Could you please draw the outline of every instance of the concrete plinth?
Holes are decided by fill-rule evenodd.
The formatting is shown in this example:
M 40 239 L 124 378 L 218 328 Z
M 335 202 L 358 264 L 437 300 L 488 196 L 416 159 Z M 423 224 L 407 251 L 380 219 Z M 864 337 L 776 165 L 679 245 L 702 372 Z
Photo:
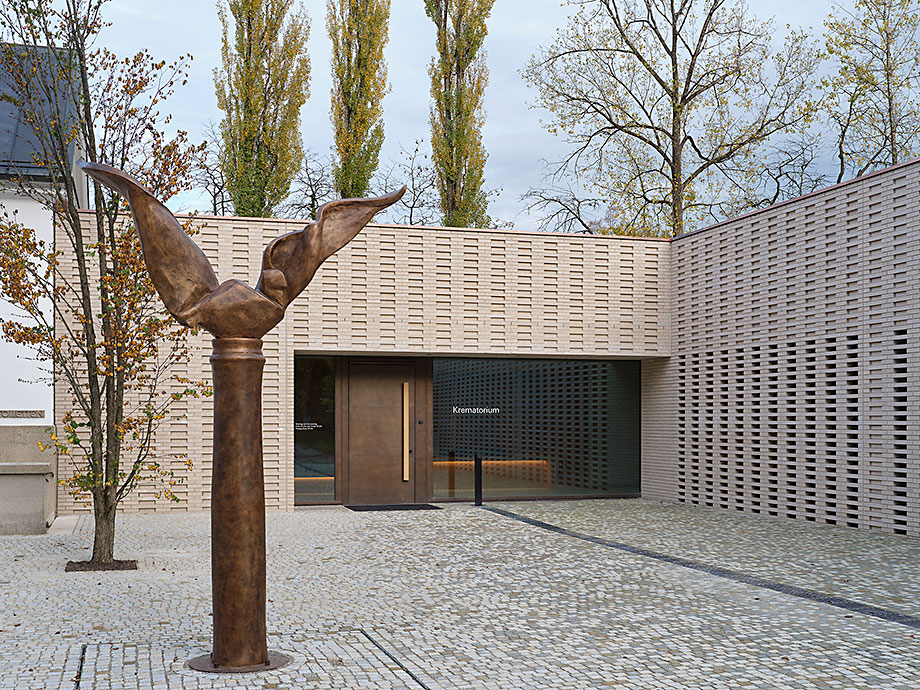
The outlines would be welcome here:
M 0 426 L 0 534 L 41 534 L 46 532 L 49 524 L 53 521 L 55 512 L 56 463 L 53 450 L 42 451 L 38 445 L 39 441 L 48 442 L 48 436 L 43 427 L 33 426 Z

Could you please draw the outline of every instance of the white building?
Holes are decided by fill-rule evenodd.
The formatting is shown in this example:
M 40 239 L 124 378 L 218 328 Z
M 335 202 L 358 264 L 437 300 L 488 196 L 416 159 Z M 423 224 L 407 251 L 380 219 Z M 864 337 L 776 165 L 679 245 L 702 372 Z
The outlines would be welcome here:
M 33 160 L 39 145 L 29 124 L 24 121 L 21 110 L 12 103 L 0 100 L 0 207 L 0 213 L 8 214 L 18 222 L 35 230 L 38 238 L 50 244 L 53 240 L 53 221 L 49 203 L 33 197 L 47 185 L 47 171 Z M 50 363 L 38 363 L 32 350 L 0 339 L 0 425 L 19 425 L 28 424 L 51 425 L 53 421 L 53 392 L 51 384 Z M 87 207 L 86 178 L 75 164 L 80 154 L 76 146 L 72 146 L 70 161 L 80 182 L 80 206 Z M 0 297 L 0 320 L 18 316 L 12 306 Z M 24 194 L 20 188 L 19 180 L 32 189 L 30 194 Z M 0 79 L 0 90 L 8 89 L 4 79 Z

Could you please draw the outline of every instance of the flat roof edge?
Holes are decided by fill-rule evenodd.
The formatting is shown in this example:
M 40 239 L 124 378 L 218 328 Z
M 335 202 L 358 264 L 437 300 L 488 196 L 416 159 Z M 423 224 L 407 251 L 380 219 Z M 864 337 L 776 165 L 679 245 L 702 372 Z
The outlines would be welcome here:
M 387 223 L 367 223 L 370 227 L 383 228 L 444 231 L 455 233 L 485 233 L 491 235 L 582 238 L 598 241 L 674 242 L 722 227 L 728 224 L 749 219 L 759 214 L 765 213 L 850 186 L 858 184 L 879 176 L 889 174 L 897 170 L 920 164 L 920 158 L 915 158 L 908 161 L 884 168 L 796 197 L 788 199 L 723 220 L 686 233 L 677 237 L 651 237 L 613 234 L 573 233 L 503 228 L 465 228 L 428 225 L 410 225 Z M 307 219 L 239 216 L 223 216 L 198 213 L 180 213 L 175 213 L 176 217 L 221 220 L 252 221 L 286 224 L 294 222 L 305 223 L 313 222 Z M 78 209 L 82 212 L 91 213 L 92 209 Z
M 592 241 L 611 241 L 670 242 L 672 238 L 603 234 L 579 233 L 547 232 L 534 230 L 521 230 L 510 228 L 467 228 L 425 225 L 409 225 L 369 222 L 367 227 L 420 230 L 444 231 L 454 233 L 480 233 L 492 235 L 511 235 L 520 236 L 581 238 Z M 223 221 L 229 220 L 238 221 L 256 221 L 262 223 L 276 223 L 280 224 L 297 223 L 310 224 L 312 220 L 289 218 L 233 216 L 218 216 L 200 213 L 180 213 L 173 214 L 178 218 L 194 218 L 204 221 L 208 220 Z M 93 213 L 92 209 L 80 208 L 80 213 Z
M 719 228 L 727 224 L 748 219 L 756 215 L 772 211 L 782 207 L 838 190 L 842 188 L 864 182 L 872 178 L 887 174 L 900 169 L 920 164 L 920 157 L 890 166 L 838 183 L 814 191 L 804 195 L 785 200 L 735 216 L 669 239 L 668 241 L 678 241 L 701 233 Z

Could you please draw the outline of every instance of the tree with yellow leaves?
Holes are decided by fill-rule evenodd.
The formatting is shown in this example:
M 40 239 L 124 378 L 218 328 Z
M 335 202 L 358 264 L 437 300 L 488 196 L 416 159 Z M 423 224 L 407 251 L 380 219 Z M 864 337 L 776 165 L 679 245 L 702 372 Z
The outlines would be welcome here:
M 334 132 L 334 175 L 337 194 L 343 198 L 354 198 L 366 196 L 371 180 L 378 166 L 380 149 L 384 140 L 382 117 L 382 100 L 387 91 L 387 72 L 383 54 L 388 38 L 388 27 L 390 8 L 390 0 L 327 0 L 327 27 L 332 46 L 331 66 L 332 70 L 331 116 Z
M 53 437 L 62 465 L 69 458 L 72 470 L 62 482 L 75 497 L 92 501 L 95 524 L 92 564 L 97 567 L 114 567 L 115 518 L 118 505 L 141 481 L 162 480 L 158 494 L 178 501 L 172 488 L 183 478 L 162 462 L 155 445 L 155 431 L 176 400 L 204 389 L 186 380 L 181 393 L 166 390 L 175 381 L 175 365 L 187 360 L 186 332 L 169 317 L 148 280 L 136 233 L 126 221 L 125 204 L 97 184 L 91 188 L 92 216 L 80 212 L 81 183 L 72 166 L 74 147 L 90 160 L 128 169 L 163 200 L 188 187 L 186 178 L 199 147 L 190 146 L 183 131 L 169 141 L 159 129 L 170 119 L 158 116 L 163 102 L 185 78 L 186 57 L 168 65 L 143 51 L 124 59 L 92 45 L 103 23 L 100 12 L 106 0 L 9 0 L 0 5 L 0 31 L 8 42 L 0 45 L 0 67 L 6 99 L 14 104 L 33 144 L 31 164 L 42 171 L 43 181 L 21 172 L 15 173 L 19 193 L 41 202 L 50 212 L 56 232 L 55 244 L 46 244 L 12 215 L 0 216 L 0 295 L 17 313 L 2 322 L 3 338 L 33 348 L 40 359 L 52 362 L 56 384 L 70 392 L 70 403 L 55 412 L 64 420 Z
M 488 227 L 492 223 L 487 211 L 488 194 L 484 188 L 484 171 L 487 155 L 482 142 L 481 128 L 484 121 L 482 103 L 488 76 L 483 46 L 487 33 L 487 21 L 495 0 L 425 0 L 426 13 L 436 26 L 437 57 L 430 64 L 432 106 L 430 112 L 432 159 L 436 174 L 444 225 L 452 227 Z
M 771 52 L 772 26 L 747 15 L 744 3 L 728 0 L 585 0 L 567 26 L 559 31 L 554 44 L 533 57 L 523 75 L 539 92 L 538 103 L 553 114 L 548 130 L 565 137 L 575 147 L 559 168 L 610 204 L 613 231 L 678 236 L 705 218 L 715 219 L 761 198 L 753 191 L 759 179 L 758 153 L 771 138 L 807 124 L 815 111 L 808 95 L 819 58 L 806 35 L 792 31 L 780 53 Z
M 837 16 L 831 15 L 826 22 L 826 45 L 828 54 L 837 61 L 837 73 L 824 81 L 827 108 L 836 130 L 837 182 L 842 181 L 848 172 L 857 176 L 887 165 L 892 165 L 920 154 L 920 45 L 916 39 L 920 24 L 920 4 L 915 0 L 856 0 L 853 12 L 837 7 Z
M 242 216 L 268 217 L 286 196 L 303 160 L 303 148 L 300 133 L 300 109 L 309 97 L 310 62 L 306 49 L 310 23 L 302 7 L 291 13 L 294 0 L 225 0 L 217 7 L 222 27 L 222 67 L 214 71 L 218 107 L 225 113 L 220 125 L 223 143 L 221 164 L 236 214 Z

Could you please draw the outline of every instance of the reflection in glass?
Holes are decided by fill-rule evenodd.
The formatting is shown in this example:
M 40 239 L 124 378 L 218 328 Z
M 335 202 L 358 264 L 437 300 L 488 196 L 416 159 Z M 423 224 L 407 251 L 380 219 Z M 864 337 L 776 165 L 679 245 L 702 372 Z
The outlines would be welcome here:
M 473 457 L 478 453 L 483 459 L 483 489 L 485 498 L 543 496 L 630 495 L 640 492 L 640 362 L 624 361 L 492 359 L 436 359 L 433 374 L 434 498 L 471 498 L 473 494 Z
M 334 366 L 332 357 L 294 356 L 294 449 L 295 505 L 335 501 L 334 395 Z

